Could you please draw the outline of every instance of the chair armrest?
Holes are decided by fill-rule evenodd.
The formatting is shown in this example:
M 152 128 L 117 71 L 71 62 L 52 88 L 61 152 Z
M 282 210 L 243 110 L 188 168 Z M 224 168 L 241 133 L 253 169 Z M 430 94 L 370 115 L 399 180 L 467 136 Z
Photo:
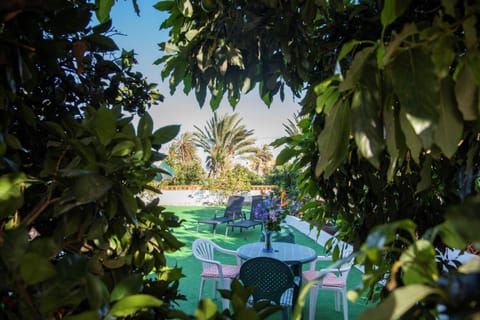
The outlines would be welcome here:
M 333 260 L 332 256 L 317 256 L 317 258 L 310 263 L 310 270 L 315 270 L 316 268 L 316 263 L 319 261 L 333 261 Z
M 224 254 L 235 256 L 236 258 L 237 265 L 241 265 L 241 260 L 236 251 L 235 250 L 231 250 L 219 247 L 215 248 L 220 252 Z

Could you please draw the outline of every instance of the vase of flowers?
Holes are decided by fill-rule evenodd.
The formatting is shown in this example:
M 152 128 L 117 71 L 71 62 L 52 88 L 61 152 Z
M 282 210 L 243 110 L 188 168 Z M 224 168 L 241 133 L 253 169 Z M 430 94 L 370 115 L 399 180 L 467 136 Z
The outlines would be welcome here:
M 271 237 L 273 232 L 271 231 L 266 231 L 265 229 L 263 230 L 264 236 L 264 240 L 265 244 L 263 249 L 261 250 L 264 252 L 273 252 L 273 249 L 271 243 Z
M 263 251 L 266 252 L 273 252 L 271 239 L 273 232 L 277 232 L 281 230 L 281 223 L 285 217 L 284 211 L 281 205 L 281 199 L 276 199 L 271 197 L 265 199 L 254 208 L 254 212 L 256 220 L 261 220 L 263 224 L 263 230 L 265 245 Z

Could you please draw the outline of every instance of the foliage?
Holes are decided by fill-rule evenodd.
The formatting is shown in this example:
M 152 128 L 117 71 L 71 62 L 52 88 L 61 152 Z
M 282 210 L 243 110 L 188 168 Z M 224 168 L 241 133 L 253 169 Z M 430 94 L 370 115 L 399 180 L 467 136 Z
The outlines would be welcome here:
M 254 130 L 248 130 L 242 123 L 243 118 L 236 114 L 219 116 L 215 111 L 213 117 L 207 123 L 203 130 L 195 126 L 196 131 L 193 137 L 195 146 L 201 148 L 207 155 L 207 160 L 208 176 L 215 179 L 217 176 L 225 174 L 233 165 L 233 161 L 236 157 L 256 151 L 253 147 L 255 140 L 252 136 Z
M 265 178 L 266 184 L 278 186 L 278 191 L 276 187 L 275 191 L 280 194 L 281 191 L 285 191 L 287 195 L 287 198 L 294 200 L 298 198 L 299 194 L 299 190 L 297 186 L 297 173 L 288 165 L 284 165 L 282 166 L 275 166 L 269 174 Z
M 270 145 L 263 145 L 261 148 L 256 147 L 253 152 L 251 156 L 247 157 L 248 162 L 249 160 L 250 167 L 257 175 L 262 176 L 266 174 L 271 171 L 274 164 L 274 159 L 273 155 L 270 150 Z
M 235 194 L 240 194 L 243 192 L 248 192 L 251 188 L 249 176 L 250 176 L 250 171 L 246 168 L 241 165 L 237 164 L 235 167 L 227 171 L 221 175 L 215 178 L 208 178 L 206 183 L 205 188 L 209 190 L 213 193 L 218 193 L 220 197 L 225 199 L 229 196 Z
M 175 174 L 172 178 L 164 179 L 161 184 L 172 185 L 179 185 L 202 184 L 205 178 L 205 171 L 202 166 L 201 161 L 192 140 L 193 136 L 193 133 L 188 132 L 183 134 L 171 144 L 169 151 L 169 157 L 164 161 L 174 170 Z
M 167 268 L 164 253 L 178 250 L 183 245 L 170 233 L 171 229 L 180 226 L 179 219 L 156 202 L 145 203 L 137 196 L 159 171 L 151 164 L 166 157 L 158 150 L 178 133 L 178 126 L 169 126 L 154 130 L 152 120 L 146 111 L 163 98 L 141 74 L 133 71 L 134 51 L 120 51 L 110 37 L 112 22 L 106 18 L 98 25 L 92 25 L 95 6 L 88 1 L 7 1 L 0 5 L 0 277 L 0 319 L 89 319 L 137 317 L 147 319 L 168 317 L 176 300 L 185 298 L 178 291 L 178 281 L 183 276 L 180 268 Z M 136 129 L 132 123 L 133 114 L 139 115 L 140 120 Z M 146 275 L 153 273 L 158 281 L 147 280 Z M 96 1 L 104 6 L 107 1 Z
M 292 160 L 301 194 L 314 199 L 320 196 L 325 199 L 324 205 L 314 201 L 303 206 L 312 224 L 339 217 L 342 221 L 340 236 L 360 250 L 375 232 L 375 227 L 386 224 L 390 235 L 402 237 L 405 231 L 398 221 L 410 221 L 415 231 L 408 241 L 379 241 L 387 250 L 381 259 L 360 260 L 366 267 L 365 285 L 374 300 L 376 284 L 386 276 L 389 281 L 406 270 L 402 261 L 407 256 L 419 257 L 409 262 L 412 266 L 430 265 L 436 254 L 423 255 L 423 246 L 444 250 L 442 243 L 462 249 L 470 242 L 477 243 L 478 202 L 469 200 L 476 193 L 473 184 L 479 173 L 479 122 L 478 95 L 480 80 L 478 67 L 479 56 L 477 24 L 480 14 L 478 4 L 467 0 L 405 1 L 279 1 L 275 0 L 245 1 L 216 1 L 207 8 L 200 3 L 183 0 L 179 7 L 172 1 L 159 2 L 157 9 L 168 11 L 170 18 L 161 27 L 170 28 L 170 40 L 160 45 L 169 54 L 156 61 L 164 64 L 163 77 L 170 77 L 171 92 L 183 81 L 186 92 L 194 90 L 201 106 L 205 102 L 207 87 L 211 94 L 210 105 L 215 110 L 226 93 L 231 106 L 235 106 L 242 92 L 247 92 L 256 86 L 267 106 L 277 94 L 283 99 L 284 85 L 289 86 L 296 95 L 305 89 L 299 126 L 301 133 L 280 139 L 275 144 L 286 146 L 277 158 L 278 165 Z M 440 294 L 435 289 L 423 291 L 425 278 L 415 277 L 383 291 L 381 295 L 391 295 L 380 307 L 394 311 L 392 318 L 413 311 L 431 315 L 439 314 L 435 306 L 439 301 L 426 299 Z M 414 306 L 406 298 L 414 289 L 423 289 Z M 428 268 L 432 280 L 438 272 Z M 387 303 L 400 298 L 394 306 Z
M 175 173 L 173 177 L 162 180 L 162 185 L 199 185 L 204 183 L 206 175 L 205 171 L 201 164 L 200 160 L 196 160 L 189 163 L 184 163 L 171 161 L 169 157 L 165 162 L 171 166 Z

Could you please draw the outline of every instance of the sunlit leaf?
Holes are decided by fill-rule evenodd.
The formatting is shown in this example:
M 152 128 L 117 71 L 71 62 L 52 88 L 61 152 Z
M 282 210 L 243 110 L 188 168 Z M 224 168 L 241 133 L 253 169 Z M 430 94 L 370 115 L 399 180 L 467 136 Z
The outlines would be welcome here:
M 113 156 L 117 156 L 122 157 L 127 155 L 130 154 L 135 146 L 135 143 L 131 141 L 127 140 L 125 140 L 115 144 L 115 145 L 111 152 L 112 157 Z
M 352 132 L 361 155 L 368 160 L 371 164 L 377 168 L 380 166 L 380 155 L 384 148 L 384 136 L 382 128 L 379 107 L 370 91 L 366 89 L 360 89 L 355 92 L 352 101 Z
M 97 6 L 96 15 L 98 20 L 102 23 L 107 21 L 110 17 L 110 11 L 114 3 L 114 0 L 95 0 L 96 8 Z
M 139 275 L 133 275 L 129 277 L 124 279 L 115 286 L 112 291 L 110 299 L 110 303 L 115 301 L 120 300 L 130 295 L 137 294 L 142 291 L 143 283 L 142 276 L 138 274 Z
M 96 133 L 99 140 L 101 144 L 106 145 L 110 142 L 114 135 L 115 135 L 116 131 L 115 117 L 112 112 L 105 107 L 100 107 L 95 114 L 92 121 L 92 128 Z
M 388 320 L 386 319 L 396 320 L 416 304 L 423 299 L 430 295 L 437 294 L 442 294 L 442 292 L 438 289 L 423 285 L 411 285 L 399 288 L 391 292 L 387 298 L 376 307 L 369 309 L 361 314 L 359 320 L 383 319 Z
M 135 295 L 130 295 L 124 298 L 113 305 L 109 312 L 110 315 L 118 317 L 126 317 L 132 315 L 138 311 L 144 308 L 151 307 L 159 307 L 163 305 L 163 301 L 160 300 L 150 295 L 142 294 Z

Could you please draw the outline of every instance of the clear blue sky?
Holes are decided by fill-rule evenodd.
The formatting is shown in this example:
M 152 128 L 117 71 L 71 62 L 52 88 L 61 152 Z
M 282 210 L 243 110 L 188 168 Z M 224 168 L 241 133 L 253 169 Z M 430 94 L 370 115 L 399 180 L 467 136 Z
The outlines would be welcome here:
M 167 16 L 152 7 L 158 1 L 150 0 L 138 0 L 141 12 L 139 17 L 135 14 L 130 0 L 116 2 L 113 8 L 112 13 L 113 24 L 116 30 L 126 36 L 115 36 L 114 38 L 118 46 L 127 50 L 134 49 L 137 54 L 137 59 L 139 63 L 137 70 L 147 76 L 150 82 L 158 83 L 160 91 L 165 97 L 165 102 L 151 109 L 150 113 L 154 119 L 155 128 L 167 125 L 176 124 L 181 124 L 181 133 L 188 131 L 194 131 L 193 125 L 203 128 L 206 123 L 213 115 L 208 103 L 206 102 L 203 108 L 200 108 L 193 93 L 186 96 L 180 86 L 172 97 L 170 96 L 167 84 L 163 84 L 160 76 L 161 70 L 160 66 L 153 65 L 153 62 L 162 55 L 157 44 L 164 41 L 168 38 L 168 31 L 159 29 L 162 22 Z M 225 99 L 217 112 L 221 114 L 236 112 L 243 118 L 243 122 L 248 129 L 253 129 L 259 146 L 268 143 L 286 134 L 282 124 L 293 118 L 293 114 L 299 110 L 298 101 L 294 101 L 291 95 L 286 95 L 284 102 L 281 102 L 279 97 L 275 97 L 270 109 L 262 102 L 258 95 L 258 91 L 255 89 L 243 97 L 234 111 Z M 280 150 L 273 150 L 275 155 Z

